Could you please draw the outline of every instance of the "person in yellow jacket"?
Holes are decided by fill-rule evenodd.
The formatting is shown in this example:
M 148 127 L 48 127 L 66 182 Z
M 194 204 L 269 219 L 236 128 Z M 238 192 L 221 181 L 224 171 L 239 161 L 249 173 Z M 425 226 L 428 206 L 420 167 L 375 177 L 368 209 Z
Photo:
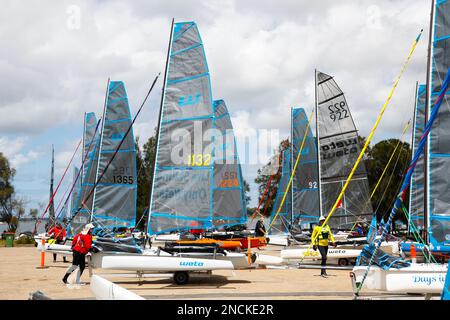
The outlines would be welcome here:
M 326 268 L 327 255 L 329 243 L 335 247 L 336 247 L 336 244 L 330 228 L 328 225 L 323 226 L 324 221 L 327 220 L 322 215 L 319 220 L 319 225 L 314 228 L 311 238 L 313 242 L 313 249 L 316 251 L 318 248 L 322 259 L 321 262 L 321 277 L 327 277 Z

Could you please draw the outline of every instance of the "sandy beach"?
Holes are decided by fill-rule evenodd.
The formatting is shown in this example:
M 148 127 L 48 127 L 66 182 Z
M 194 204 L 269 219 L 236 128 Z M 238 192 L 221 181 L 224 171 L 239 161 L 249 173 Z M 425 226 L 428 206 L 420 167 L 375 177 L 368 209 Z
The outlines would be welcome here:
M 116 277 L 113 273 L 124 273 L 104 270 L 94 270 L 94 274 L 100 274 L 105 277 L 147 299 L 278 299 L 340 299 L 351 300 L 353 296 L 348 270 L 329 270 L 330 277 L 325 279 L 319 276 L 320 271 L 311 269 L 249 269 L 251 270 L 214 271 L 212 277 L 205 277 L 193 278 L 188 285 L 179 286 L 172 283 L 171 279 L 162 277 L 146 278 L 141 284 L 137 278 Z M 87 284 L 77 288 L 71 288 L 62 283 L 61 279 L 69 263 L 62 263 L 62 257 L 58 255 L 58 261 L 53 264 L 51 254 L 46 254 L 45 269 L 38 269 L 40 258 L 40 252 L 34 247 L 19 247 L 9 248 L 1 247 L 0 252 L 0 299 L 29 299 L 30 293 L 39 290 L 52 299 L 95 299 Z M 89 283 L 89 273 L 87 268 L 82 277 L 82 281 Z M 264 254 L 277 254 L 266 247 Z

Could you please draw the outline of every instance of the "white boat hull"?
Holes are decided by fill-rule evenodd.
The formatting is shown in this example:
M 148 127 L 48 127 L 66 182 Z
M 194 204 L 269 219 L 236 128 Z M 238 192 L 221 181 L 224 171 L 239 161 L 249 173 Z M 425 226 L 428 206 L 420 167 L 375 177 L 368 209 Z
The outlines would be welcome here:
M 371 266 L 367 277 L 364 283 L 364 288 L 374 290 L 378 290 L 390 292 L 417 293 L 425 294 L 430 293 L 440 294 L 442 292 L 448 268 L 448 265 L 434 264 L 412 264 L 411 266 L 399 269 L 393 269 L 385 270 L 376 266 Z M 361 281 L 367 269 L 366 266 L 357 266 L 353 268 L 354 280 L 358 286 Z
M 72 251 L 71 246 L 67 245 L 55 244 L 51 244 L 45 243 L 44 251 L 47 253 L 52 253 L 61 255 L 66 256 L 72 256 Z M 37 250 L 40 251 L 42 250 L 42 245 L 41 243 L 37 245 Z
M 92 254 L 92 264 L 94 268 L 121 270 L 144 272 L 156 271 L 163 272 L 190 271 L 201 271 L 224 270 L 231 270 L 235 268 L 232 262 L 227 260 L 190 258 L 167 256 L 145 255 L 119 254 L 100 254 Z
M 281 250 L 280 257 L 283 259 L 319 259 L 321 258 L 320 254 L 318 250 L 314 251 L 313 249 L 301 248 L 299 249 L 289 249 Z M 329 248 L 328 251 L 327 258 L 332 259 L 348 259 L 357 258 L 360 254 L 362 250 L 354 249 L 349 249 Z
M 276 256 L 267 255 L 261 254 L 258 253 L 255 262 L 255 264 L 262 265 L 275 265 L 273 266 L 287 265 L 287 263 L 283 258 Z
M 288 246 L 288 236 L 286 235 L 270 235 L 269 238 L 269 244 L 274 245 L 284 246 Z
M 134 293 L 111 282 L 97 275 L 93 275 L 90 280 L 90 289 L 95 296 L 97 300 L 145 300 L 144 298 Z

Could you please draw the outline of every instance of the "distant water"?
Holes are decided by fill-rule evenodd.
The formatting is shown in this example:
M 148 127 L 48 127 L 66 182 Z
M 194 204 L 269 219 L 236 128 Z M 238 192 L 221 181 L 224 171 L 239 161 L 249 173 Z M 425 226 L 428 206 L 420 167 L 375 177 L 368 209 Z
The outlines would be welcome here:
M 35 222 L 33 221 L 20 221 L 19 224 L 18 228 L 16 233 L 17 235 L 24 232 L 29 231 L 33 232 L 34 230 Z M 45 225 L 47 221 L 45 220 L 44 220 L 39 224 L 38 229 L 38 233 L 43 233 L 45 230 Z M 1 233 L 8 228 L 8 226 L 5 222 L 5 224 L 0 224 L 0 233 Z

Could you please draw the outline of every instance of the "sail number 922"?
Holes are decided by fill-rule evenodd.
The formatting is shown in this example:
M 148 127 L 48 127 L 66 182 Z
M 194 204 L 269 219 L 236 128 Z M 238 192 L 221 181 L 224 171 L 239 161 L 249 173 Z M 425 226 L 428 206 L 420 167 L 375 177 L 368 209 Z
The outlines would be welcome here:
M 328 106 L 328 110 L 330 111 L 330 119 L 334 121 L 333 122 L 337 120 L 342 120 L 349 117 L 348 110 L 345 108 L 344 108 L 346 104 L 345 101 L 340 101 L 342 102 L 335 103 L 331 105 Z
M 193 154 L 188 157 L 188 166 L 209 166 L 211 162 L 211 154 L 204 154 L 206 155 L 200 154 Z

